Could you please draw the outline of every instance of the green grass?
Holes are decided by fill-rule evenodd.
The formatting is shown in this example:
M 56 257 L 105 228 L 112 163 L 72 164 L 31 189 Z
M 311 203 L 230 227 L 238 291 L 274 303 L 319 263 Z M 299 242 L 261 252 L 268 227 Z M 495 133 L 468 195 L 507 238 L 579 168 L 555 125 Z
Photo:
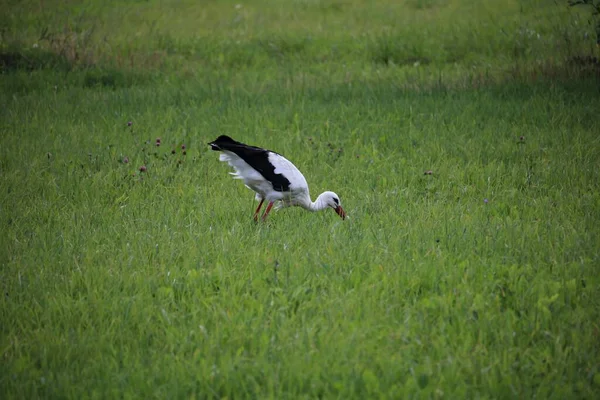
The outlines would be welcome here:
M 585 41 L 587 14 L 553 2 L 493 2 L 473 7 L 468 1 L 339 2 L 293 1 L 208 2 L 202 7 L 193 2 L 4 2 L 1 7 L 3 73 L 0 77 L 0 398 L 597 398 L 600 394 L 600 171 L 598 70 L 591 57 L 598 51 Z M 272 213 L 267 223 L 253 224 L 254 197 L 205 144 L 221 134 L 283 153 L 304 172 L 314 197 L 323 190 L 335 190 L 350 218 L 343 222 L 333 211 L 312 214 L 296 208 Z M 53 39 L 36 42 L 45 26 Z

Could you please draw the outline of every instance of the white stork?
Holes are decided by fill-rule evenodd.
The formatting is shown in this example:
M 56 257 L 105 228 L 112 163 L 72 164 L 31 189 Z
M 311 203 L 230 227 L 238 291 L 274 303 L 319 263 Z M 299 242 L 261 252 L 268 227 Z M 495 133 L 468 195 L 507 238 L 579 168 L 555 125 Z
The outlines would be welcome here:
M 299 206 L 310 211 L 317 211 L 332 207 L 341 218 L 345 220 L 346 214 L 337 195 L 330 191 L 323 192 L 313 203 L 310 198 L 308 185 L 303 175 L 291 162 L 281 155 L 272 151 L 238 142 L 225 135 L 221 135 L 212 142 L 208 143 L 213 151 L 221 151 L 220 161 L 228 162 L 236 171 L 231 173 L 235 179 L 242 179 L 247 187 L 256 192 L 256 198 L 260 202 L 254 214 L 254 220 L 258 221 L 259 212 L 265 200 L 269 201 L 268 205 L 262 217 L 265 220 L 275 202 L 279 202 L 277 208 L 295 206 Z

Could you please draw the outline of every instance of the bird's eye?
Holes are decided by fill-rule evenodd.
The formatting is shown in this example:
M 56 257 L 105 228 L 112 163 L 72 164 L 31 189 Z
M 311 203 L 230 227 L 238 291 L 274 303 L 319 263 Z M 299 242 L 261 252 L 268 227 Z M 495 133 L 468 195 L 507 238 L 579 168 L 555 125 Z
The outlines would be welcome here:
M 337 198 L 333 198 L 334 203 L 337 205 L 339 205 L 339 200 Z

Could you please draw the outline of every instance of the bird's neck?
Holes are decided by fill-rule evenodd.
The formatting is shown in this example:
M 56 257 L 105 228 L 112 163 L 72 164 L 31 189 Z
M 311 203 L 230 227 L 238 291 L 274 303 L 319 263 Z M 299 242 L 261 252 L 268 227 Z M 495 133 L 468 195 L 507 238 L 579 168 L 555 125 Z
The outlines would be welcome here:
M 328 206 L 326 202 L 324 201 L 323 197 L 324 193 L 320 194 L 313 203 L 310 199 L 305 208 L 308 210 L 313 211 L 319 211 L 327 208 Z

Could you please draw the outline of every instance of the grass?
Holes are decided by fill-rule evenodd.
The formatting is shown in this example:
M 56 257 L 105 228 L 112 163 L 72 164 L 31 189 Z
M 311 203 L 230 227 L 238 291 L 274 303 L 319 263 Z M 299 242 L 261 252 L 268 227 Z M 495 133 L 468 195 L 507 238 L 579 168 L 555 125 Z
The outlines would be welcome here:
M 201 7 L 192 2 L 7 2 L 1 5 L 3 73 L 0 77 L 0 227 L 0 350 L 0 397 L 5 398 L 515 398 L 597 398 L 600 391 L 599 175 L 598 74 L 595 49 L 584 41 L 586 13 L 552 2 L 517 2 L 474 6 L 466 1 L 328 2 L 213 2 Z M 296 208 L 273 213 L 266 224 L 253 224 L 254 194 L 228 176 L 229 170 L 205 144 L 222 133 L 284 153 L 304 171 L 314 197 L 323 190 L 335 190 L 350 218 L 344 222 L 333 212 L 311 214 Z

